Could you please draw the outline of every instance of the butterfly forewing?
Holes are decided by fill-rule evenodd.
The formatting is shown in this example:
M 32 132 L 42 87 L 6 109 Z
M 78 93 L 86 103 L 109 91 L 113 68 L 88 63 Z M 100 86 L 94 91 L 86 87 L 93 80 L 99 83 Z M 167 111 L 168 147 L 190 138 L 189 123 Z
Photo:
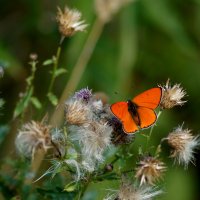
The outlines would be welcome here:
M 137 125 L 136 124 L 128 110 L 128 106 L 127 102 L 118 102 L 116 103 L 111 105 L 111 110 L 114 115 L 122 122 L 123 128 L 126 133 L 132 133 L 137 131 L 138 129 Z
M 134 98 L 132 100 L 136 105 L 140 107 L 144 107 L 148 108 L 153 109 L 157 108 L 159 106 L 162 95 L 162 89 L 159 87 L 155 87 L 157 88 L 154 88 L 147 90 L 142 93 L 138 95 Z

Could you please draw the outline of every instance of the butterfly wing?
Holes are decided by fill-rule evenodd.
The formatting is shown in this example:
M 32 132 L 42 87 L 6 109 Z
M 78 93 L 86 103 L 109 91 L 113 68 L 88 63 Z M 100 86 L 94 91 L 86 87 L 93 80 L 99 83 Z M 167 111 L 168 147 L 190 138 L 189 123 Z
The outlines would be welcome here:
M 138 107 L 137 112 L 139 117 L 140 123 L 140 128 L 146 128 L 152 125 L 156 122 L 157 118 L 157 116 L 155 112 L 151 109 L 143 107 Z
M 119 102 L 112 104 L 110 108 L 111 108 L 112 113 L 122 122 L 124 132 L 129 133 L 133 133 L 137 131 L 138 131 L 138 127 L 132 117 L 128 110 L 128 106 L 127 102 Z
M 157 88 L 152 88 L 148 90 L 147 90 L 133 98 L 132 100 L 136 105 L 140 107 L 144 107 L 148 108 L 153 109 L 157 108 L 160 103 L 162 95 L 162 89 L 159 87 L 155 87 Z

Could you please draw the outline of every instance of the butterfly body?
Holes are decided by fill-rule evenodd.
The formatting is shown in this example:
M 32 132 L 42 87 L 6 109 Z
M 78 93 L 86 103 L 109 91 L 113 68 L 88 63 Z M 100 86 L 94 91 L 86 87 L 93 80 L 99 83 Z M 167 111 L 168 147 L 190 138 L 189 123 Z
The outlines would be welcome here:
M 128 112 L 129 112 L 131 116 L 134 120 L 137 126 L 140 126 L 140 120 L 139 115 L 137 111 L 138 107 L 135 103 L 130 100 L 127 101 L 128 108 Z
M 156 87 L 148 90 L 140 94 L 131 100 L 129 100 L 126 102 L 118 102 L 111 105 L 111 110 L 112 112 L 121 122 L 125 133 L 130 134 L 128 133 L 133 133 L 139 130 L 140 129 L 146 128 L 152 125 L 156 122 L 157 118 L 157 116 L 154 110 L 157 108 L 160 102 L 162 94 L 162 90 L 160 87 Z

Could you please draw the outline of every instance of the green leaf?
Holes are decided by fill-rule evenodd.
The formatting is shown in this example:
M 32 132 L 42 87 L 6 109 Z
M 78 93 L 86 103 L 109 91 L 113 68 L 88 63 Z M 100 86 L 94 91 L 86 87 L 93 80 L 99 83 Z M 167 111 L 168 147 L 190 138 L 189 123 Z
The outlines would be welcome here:
M 58 104 L 58 100 L 56 96 L 52 93 L 51 92 L 47 94 L 47 96 L 49 100 L 52 104 L 52 105 L 56 106 Z
M 47 59 L 49 60 L 45 60 L 42 65 L 44 65 L 44 66 L 52 64 L 54 62 L 53 59 Z
M 72 182 L 68 184 L 64 187 L 64 191 L 71 192 L 75 191 L 76 190 L 78 185 L 77 182 Z
M 67 70 L 63 68 L 58 68 L 60 69 L 57 69 L 55 73 L 55 77 L 59 77 L 58 76 L 67 72 Z
M 31 100 L 32 104 L 36 107 L 34 108 L 41 109 L 42 108 L 42 104 L 41 103 L 37 97 L 31 97 Z
M 33 87 L 31 87 L 29 91 L 26 93 L 24 97 L 22 97 L 22 100 L 21 98 L 19 102 L 18 102 L 14 111 L 13 117 L 15 118 L 21 114 L 27 107 L 30 101 L 31 97 L 33 93 Z

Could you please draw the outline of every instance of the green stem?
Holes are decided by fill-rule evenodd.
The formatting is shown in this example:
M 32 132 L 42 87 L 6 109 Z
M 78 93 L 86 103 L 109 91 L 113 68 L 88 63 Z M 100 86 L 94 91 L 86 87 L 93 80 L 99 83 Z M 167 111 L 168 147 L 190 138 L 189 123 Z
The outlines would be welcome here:
M 53 85 L 55 81 L 56 75 L 56 71 L 58 67 L 58 64 L 60 56 L 61 50 L 61 46 L 59 46 L 57 50 L 56 57 L 52 58 L 54 59 L 54 64 L 53 68 L 52 75 L 50 83 L 48 90 L 47 95 L 52 91 Z
M 87 188 L 90 183 L 90 177 L 89 175 L 88 180 L 83 184 L 85 185 L 83 185 L 78 197 L 78 200 L 82 198 L 84 194 L 87 189 Z
M 146 146 L 146 150 L 148 150 L 148 146 L 151 138 L 154 127 L 154 125 L 153 125 L 150 130 L 150 132 L 148 136 L 147 137 Z M 157 121 L 160 116 L 162 112 L 162 110 L 159 110 L 158 114 L 157 115 Z

